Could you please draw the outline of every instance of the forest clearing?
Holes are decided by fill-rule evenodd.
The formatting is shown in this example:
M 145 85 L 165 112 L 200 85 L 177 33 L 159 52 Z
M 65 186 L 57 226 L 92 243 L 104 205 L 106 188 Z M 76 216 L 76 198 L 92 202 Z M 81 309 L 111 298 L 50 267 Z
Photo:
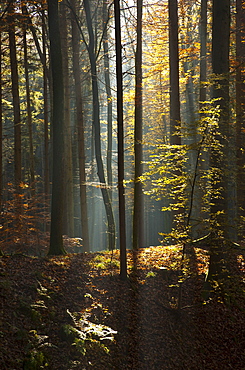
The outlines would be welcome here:
M 207 271 L 208 255 L 204 250 L 196 249 L 195 261 L 186 263 L 185 273 L 181 276 L 178 269 L 181 259 L 181 248 L 177 246 L 158 246 L 127 252 L 129 268 L 127 280 L 122 280 L 119 275 L 119 251 L 109 252 L 70 254 L 63 256 L 44 258 L 26 256 L 22 254 L 0 257 L 0 294 L 1 298 L 0 347 L 0 368 L 4 370 L 15 369 L 48 369 L 61 370 L 76 369 L 117 370 L 184 369 L 193 370 L 244 369 L 245 357 L 245 329 L 244 325 L 245 303 L 244 283 L 245 275 L 245 267 L 244 256 L 233 254 L 232 275 L 229 296 L 218 289 L 213 291 L 208 301 L 203 301 L 201 292 Z M 167 279 L 160 271 L 160 267 L 166 267 L 171 273 Z M 182 283 L 181 302 L 178 310 L 179 288 Z

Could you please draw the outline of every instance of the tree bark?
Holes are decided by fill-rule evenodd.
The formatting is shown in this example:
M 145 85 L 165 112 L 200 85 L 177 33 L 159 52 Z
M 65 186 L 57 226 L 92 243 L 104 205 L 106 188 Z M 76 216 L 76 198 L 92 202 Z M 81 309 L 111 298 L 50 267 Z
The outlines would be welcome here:
M 207 0 L 202 0 L 201 3 L 201 10 L 200 31 L 200 88 L 199 95 L 200 109 L 206 100 L 206 94 L 207 72 Z
M 212 182 L 213 187 L 211 197 L 211 226 L 210 259 L 208 281 L 213 280 L 217 280 L 221 277 L 225 261 L 227 257 L 225 253 L 227 242 L 229 238 L 228 211 L 228 184 L 230 180 L 230 175 L 228 174 L 229 138 L 229 56 L 230 34 L 230 0 L 213 0 L 212 48 L 212 69 L 214 81 L 213 90 L 213 98 L 218 100 L 213 103 L 219 106 L 219 123 L 218 132 L 214 138 L 218 143 L 211 150 L 210 164 L 212 173 Z
M 123 117 L 123 90 L 122 67 L 121 42 L 120 8 L 120 0 L 115 0 L 114 3 L 115 30 L 116 48 L 116 65 L 117 87 L 117 110 L 118 132 L 118 183 L 119 205 L 119 221 L 120 243 L 120 275 L 124 280 L 127 276 L 127 271 L 126 248 L 126 234 L 125 201 L 125 191 L 123 182 L 124 180 L 124 140 Z
M 143 248 L 144 244 L 144 217 L 143 194 L 143 187 L 142 182 L 140 178 L 143 173 L 143 145 L 142 141 L 143 135 L 143 130 L 142 113 L 143 109 L 142 104 L 142 34 L 142 16 L 143 0 L 137 0 L 137 41 L 135 59 L 135 71 L 136 75 L 135 84 L 135 115 L 134 138 L 134 151 L 135 161 L 134 165 L 135 169 L 134 180 L 134 199 L 133 222 L 133 249 Z
M 49 131 L 48 108 L 48 70 L 47 66 L 46 45 L 45 20 L 45 11 L 43 6 L 42 13 L 42 34 L 43 56 L 43 95 L 44 107 L 43 105 L 44 113 L 43 111 L 44 117 L 44 189 L 46 201 L 47 202 L 50 191 L 49 186 L 50 188 L 49 169 Z
M 9 6 L 8 13 L 9 18 L 8 22 L 9 26 L 9 38 L 10 60 L 11 69 L 12 91 L 13 98 L 14 116 L 14 177 L 17 194 L 20 190 L 20 186 L 22 177 L 21 164 L 22 163 L 21 156 L 21 122 L 20 107 L 19 86 L 19 82 L 17 66 L 16 46 L 15 35 L 15 27 L 14 6 L 12 2 Z
M 169 68 L 170 90 L 170 145 L 174 146 L 173 153 L 178 150 L 177 146 L 181 145 L 181 137 L 178 133 L 181 122 L 180 109 L 180 100 L 179 77 L 179 51 L 178 28 L 178 0 L 168 0 L 169 20 Z M 170 215 L 172 230 L 177 228 L 181 229 L 184 223 L 176 222 L 176 217 L 183 213 L 183 209 L 179 207 L 177 210 L 172 210 Z M 177 161 L 174 157 L 172 162 L 173 170 L 173 176 L 177 179 L 181 175 L 181 171 L 176 167 L 179 167 Z M 178 202 L 177 196 L 174 200 L 175 203 L 179 203 Z M 183 230 L 179 230 L 180 232 Z
M 107 163 L 107 180 L 109 188 L 109 195 L 112 202 L 112 98 L 110 78 L 109 54 L 108 43 L 109 42 L 107 28 L 108 18 L 107 1 L 103 0 L 103 24 L 105 28 L 104 31 L 103 43 L 104 55 L 104 69 L 105 83 L 107 99 L 107 159 L 106 157 Z
M 53 160 L 52 183 L 51 219 L 51 223 L 50 244 L 48 254 L 51 255 L 58 255 L 66 253 L 63 246 L 63 222 L 64 200 L 64 178 L 63 174 L 64 168 L 64 87 L 63 78 L 62 59 L 60 35 L 59 24 L 58 0 L 48 0 L 48 13 L 49 29 L 50 49 L 53 89 L 52 88 L 53 109 L 52 121 L 53 131 Z
M 32 121 L 31 104 L 30 87 L 29 80 L 28 59 L 27 43 L 26 32 L 26 24 L 25 20 L 26 20 L 25 14 L 23 8 L 23 2 L 22 5 L 22 12 L 24 17 L 23 20 L 23 38 L 24 60 L 25 81 L 26 87 L 26 94 L 27 116 L 27 123 L 29 138 L 29 159 L 30 181 L 30 186 L 32 197 L 35 193 L 35 180 L 34 159 L 33 138 Z
M 170 141 L 171 145 L 181 145 L 181 140 L 180 135 L 176 135 L 176 131 L 180 125 L 181 118 L 180 117 L 180 103 L 179 80 L 179 62 L 178 23 L 178 5 L 177 0 L 168 0 L 169 14 L 169 50 L 170 72 Z
M 213 13 L 212 36 L 212 69 L 214 81 L 213 90 L 213 98 L 218 100 L 214 103 L 219 106 L 220 113 L 219 122 L 219 129 L 221 134 L 218 139 L 223 146 L 222 149 L 222 157 L 221 159 L 219 151 L 211 153 L 211 166 L 220 171 L 221 173 L 218 183 L 216 180 L 217 191 L 221 186 L 221 192 L 220 197 L 213 200 L 212 213 L 223 212 L 227 213 L 227 174 L 224 174 L 224 165 L 227 169 L 227 161 L 229 133 L 229 64 L 230 20 L 230 0 L 213 0 Z
M 245 69 L 244 67 L 245 59 L 245 1 L 244 0 L 236 0 L 236 67 L 236 134 L 236 147 L 237 169 L 237 199 L 238 217 L 245 216 L 245 202 L 243 194 L 245 189 L 244 184 L 244 164 L 245 160 L 244 153 L 244 144 L 245 114 L 244 112 L 245 108 Z M 243 230 L 240 235 L 243 236 Z
M 86 173 L 85 166 L 86 162 L 85 151 L 84 125 L 83 104 L 82 91 L 81 89 L 82 87 L 80 75 L 81 70 L 79 54 L 79 31 L 76 22 L 74 18 L 74 12 L 76 12 L 76 4 L 75 0 L 71 0 L 71 4 L 72 8 L 71 12 L 72 26 L 72 39 L 73 61 L 73 72 L 75 84 L 76 110 L 76 122 L 78 134 L 78 150 L 79 166 L 80 188 L 80 198 L 81 216 L 81 220 L 83 243 L 83 250 L 88 253 L 90 249 L 89 237 L 88 216 L 87 198 L 86 191 Z
M 2 88 L 2 36 L 0 32 L 0 210 L 2 210 L 2 204 L 3 198 L 2 200 L 3 192 L 3 165 L 2 161 L 3 157 L 3 142 L 2 144 L 3 136 L 3 112 L 2 97 L 3 93 Z
M 64 151 L 65 149 L 64 158 L 64 181 L 65 185 L 64 214 L 64 233 L 70 237 L 74 237 L 74 207 L 73 184 L 73 174 L 72 151 L 71 124 L 70 109 L 70 89 L 69 66 L 69 53 L 68 36 L 67 15 L 67 11 L 66 13 L 67 6 L 62 2 L 60 6 L 60 22 L 62 53 L 63 70 L 64 90 Z

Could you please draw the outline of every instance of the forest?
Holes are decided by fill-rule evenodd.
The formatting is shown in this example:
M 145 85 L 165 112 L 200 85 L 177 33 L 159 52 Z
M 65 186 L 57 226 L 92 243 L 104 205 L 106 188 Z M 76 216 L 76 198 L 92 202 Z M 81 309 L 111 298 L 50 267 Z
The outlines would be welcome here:
M 244 323 L 245 301 L 245 246 L 243 234 L 245 226 L 245 0 L 2 0 L 0 4 L 0 307 L 0 369 L 116 369 L 152 370 L 157 369 L 245 369 L 245 334 Z

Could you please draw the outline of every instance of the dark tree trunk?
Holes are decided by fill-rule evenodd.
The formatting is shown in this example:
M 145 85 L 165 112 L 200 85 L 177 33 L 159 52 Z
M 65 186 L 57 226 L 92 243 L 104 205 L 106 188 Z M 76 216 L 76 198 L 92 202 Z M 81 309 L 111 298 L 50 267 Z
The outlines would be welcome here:
M 93 105 L 93 123 L 94 127 L 95 149 L 95 154 L 96 158 L 98 175 L 100 183 L 102 195 L 106 211 L 108 226 L 109 248 L 110 250 L 114 249 L 115 245 L 115 226 L 113 213 L 110 199 L 108 189 L 106 185 L 104 171 L 103 163 L 101 153 L 100 125 L 99 101 L 98 88 L 97 72 L 96 63 L 95 46 L 94 39 L 94 34 L 92 26 L 92 21 L 89 0 L 83 0 L 86 17 L 87 25 L 89 36 L 89 41 L 88 50 L 91 68 L 92 83 Z
M 178 0 L 168 0 L 169 18 L 169 61 L 170 83 L 170 144 L 174 146 L 173 152 L 176 152 L 178 150 L 177 146 L 181 144 L 181 138 L 178 133 L 181 122 L 180 111 L 180 100 L 179 77 L 179 51 L 178 28 Z M 183 223 L 177 223 L 175 219 L 182 213 L 183 213 L 183 209 L 179 207 L 179 208 L 171 212 L 171 222 L 172 230 L 178 226 L 179 229 L 183 227 Z M 172 162 L 173 170 L 173 176 L 177 178 L 181 176 L 181 172 L 182 171 L 178 170 L 179 165 L 174 158 Z M 179 201 L 176 196 L 175 203 L 178 203 Z
M 60 23 L 61 37 L 63 69 L 64 93 L 64 160 L 64 181 L 65 185 L 64 216 L 64 233 L 70 237 L 74 237 L 74 207 L 73 184 L 73 174 L 72 151 L 71 122 L 70 111 L 70 89 L 69 66 L 69 49 L 68 40 L 67 11 L 67 6 L 63 3 L 61 3 L 60 10 Z
M 78 28 L 74 14 L 76 14 L 76 4 L 75 0 L 71 0 L 71 4 L 72 8 L 71 10 L 72 28 L 72 38 L 73 60 L 73 72 L 75 84 L 76 110 L 76 120 L 78 135 L 78 153 L 79 167 L 80 189 L 80 198 L 81 216 L 81 220 L 83 243 L 83 251 L 89 252 L 90 249 L 89 240 L 88 213 L 86 187 L 85 154 L 84 124 L 83 105 L 82 91 L 81 89 L 82 87 L 80 75 L 81 71 L 79 53 L 79 32 Z
M 48 72 L 47 65 L 46 48 L 46 44 L 45 21 L 45 11 L 46 10 L 42 9 L 42 34 L 43 56 L 43 90 L 44 112 L 44 165 L 44 190 L 46 199 L 46 203 L 47 202 L 50 191 L 49 186 L 50 181 L 49 178 L 49 138 L 48 105 Z
M 2 200 L 3 190 L 3 166 L 2 162 L 3 156 L 3 145 L 2 141 L 3 137 L 3 131 L 2 133 L 3 127 L 3 115 L 2 96 L 2 36 L 0 32 L 0 211 L 2 208 L 2 204 L 3 198 Z
M 181 145 L 181 140 L 180 136 L 176 134 L 176 131 L 180 125 L 181 118 L 180 117 L 180 104 L 179 81 L 179 59 L 178 26 L 178 5 L 177 0 L 168 0 L 169 14 L 169 50 L 170 72 L 170 143 L 173 145 Z
M 134 139 L 135 170 L 134 181 L 134 199 L 133 222 L 133 248 L 136 249 L 144 247 L 144 217 L 143 194 L 143 189 L 142 182 L 140 178 L 143 173 L 143 148 L 142 139 L 143 133 L 142 110 L 143 110 L 142 103 L 142 14 L 143 0 L 137 0 L 137 41 L 135 59 L 135 71 L 136 75 L 135 86 L 135 116 Z
M 244 135 L 245 123 L 245 70 L 244 66 L 245 60 L 245 0 L 236 0 L 236 61 L 237 65 L 236 74 L 236 146 L 237 168 L 237 199 L 238 217 L 240 218 L 245 216 L 245 202 L 244 193 L 245 189 L 244 184 L 244 178 L 245 174 L 244 169 L 245 160 L 244 153 L 244 143 L 245 139 Z M 241 237 L 244 233 L 244 226 L 241 231 Z
M 218 133 L 215 137 L 217 141 L 217 145 L 212 149 L 211 154 L 210 163 L 212 174 L 213 189 L 211 197 L 211 231 L 210 260 L 208 280 L 218 280 L 221 276 L 223 269 L 224 262 L 226 258 L 225 252 L 227 241 L 229 237 L 228 212 L 228 186 L 230 179 L 228 167 L 229 141 L 229 64 L 230 21 L 230 0 L 213 0 L 212 48 L 212 67 L 214 79 L 213 94 L 213 98 L 218 100 L 214 103 L 219 106 L 220 111 Z M 217 146 L 221 143 L 221 147 Z
M 109 188 L 109 192 L 111 201 L 112 201 L 112 97 L 110 79 L 109 60 L 109 56 L 108 41 L 109 43 L 107 28 L 108 18 L 107 1 L 103 0 L 103 23 L 105 28 L 104 31 L 103 43 L 104 55 L 104 67 L 105 83 L 107 99 L 107 159 L 106 157 L 107 163 L 107 179 Z
M 201 3 L 201 10 L 200 31 L 200 86 L 199 99 L 201 106 L 199 107 L 202 107 L 202 103 L 206 101 L 206 94 L 207 72 L 207 0 L 202 0 Z
M 122 68 L 121 41 L 120 11 L 120 4 L 119 0 L 115 0 L 114 3 L 115 25 L 116 52 L 116 64 L 117 86 L 117 110 L 118 132 L 118 183 L 119 205 L 119 221 L 120 243 L 120 274 L 123 279 L 125 279 L 127 275 L 126 246 L 126 232 L 125 209 L 125 191 L 123 182 L 124 180 L 124 140 L 123 117 L 123 91 Z
M 222 152 L 222 158 L 220 158 L 220 152 L 218 151 L 211 154 L 211 166 L 217 169 L 218 173 L 222 172 L 219 177 L 219 182 L 216 182 L 218 188 L 217 189 L 221 187 L 221 197 L 213 199 L 212 213 L 223 212 L 227 213 L 227 174 L 224 174 L 224 166 L 227 168 L 228 140 L 229 140 L 229 57 L 230 13 L 230 0 L 213 0 L 213 14 L 212 37 L 212 71 L 214 76 L 213 97 L 215 99 L 219 99 L 214 103 L 220 107 L 219 129 L 221 134 L 218 140 L 223 145 Z
M 34 159 L 33 138 L 32 121 L 31 104 L 30 87 L 29 80 L 28 59 L 27 43 L 26 30 L 26 17 L 24 16 L 23 21 L 23 30 L 24 62 L 25 77 L 26 89 L 26 93 L 27 115 L 27 123 L 29 138 L 29 162 L 30 178 L 30 182 L 31 194 L 34 195 L 35 193 L 35 180 Z M 22 6 L 22 13 L 25 15 L 24 11 Z
M 53 160 L 52 183 L 51 221 L 50 245 L 48 255 L 59 255 L 65 253 L 63 245 L 63 221 L 64 199 L 64 178 L 63 174 L 64 168 L 64 88 L 63 79 L 62 58 L 59 25 L 58 0 L 48 0 L 48 15 L 49 27 L 50 49 L 52 76 L 53 87 L 52 91 L 53 107 L 52 123 L 53 129 Z
M 205 108 L 207 108 L 206 102 L 208 98 L 207 93 L 207 6 L 208 0 L 201 0 L 200 24 L 199 25 L 200 51 L 200 74 L 199 81 L 200 85 L 199 90 L 199 124 L 203 127 L 204 124 L 206 124 L 206 117 Z M 207 173 L 209 166 L 209 154 L 207 151 L 203 151 L 202 145 L 204 141 L 205 137 L 202 137 L 198 145 L 197 155 L 196 160 L 196 176 L 195 180 L 198 185 L 195 196 L 196 198 L 197 226 L 196 230 L 197 230 L 198 235 L 194 235 L 194 238 L 198 237 L 203 236 L 204 230 L 204 224 L 205 220 L 209 218 L 209 213 L 203 209 L 208 207 L 203 207 L 203 203 L 204 195 L 207 183 L 207 179 L 202 178 L 202 173 Z M 202 161 L 200 161 L 200 156 L 202 156 Z
M 12 90 L 13 99 L 14 115 L 14 173 L 15 183 L 17 194 L 20 190 L 20 185 L 22 176 L 21 171 L 21 124 L 20 107 L 19 86 L 17 64 L 16 48 L 15 33 L 15 25 L 14 8 L 13 3 L 11 3 L 8 10 L 9 14 L 9 18 L 8 22 L 9 26 L 9 37 L 10 59 L 11 70 Z

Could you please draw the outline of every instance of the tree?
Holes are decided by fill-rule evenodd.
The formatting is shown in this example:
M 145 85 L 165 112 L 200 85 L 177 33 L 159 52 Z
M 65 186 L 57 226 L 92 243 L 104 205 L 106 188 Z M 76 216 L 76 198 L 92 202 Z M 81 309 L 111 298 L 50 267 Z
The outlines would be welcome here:
M 107 28 L 108 20 L 109 19 L 107 5 L 107 1 L 103 0 L 103 15 L 104 33 L 103 38 L 104 60 L 104 64 L 105 86 L 107 98 L 107 154 L 106 158 L 107 164 L 107 179 L 111 201 L 112 201 L 112 107 L 112 97 L 110 77 L 109 53 L 108 45 L 109 40 Z
M 35 193 L 35 181 L 34 160 L 33 138 L 32 121 L 31 103 L 30 88 L 29 78 L 28 61 L 27 39 L 26 30 L 26 25 L 27 25 L 25 13 L 24 3 L 22 3 L 23 25 L 23 38 L 24 60 L 24 69 L 25 73 L 26 89 L 26 94 L 27 116 L 27 122 L 29 138 L 29 164 L 30 172 L 31 192 L 33 196 Z
M 142 140 L 143 136 L 142 109 L 142 37 L 142 18 L 143 0 L 137 0 L 137 38 L 135 58 L 135 114 L 134 137 L 134 154 L 135 158 L 134 163 L 134 168 L 135 172 L 134 177 L 134 199 L 133 222 L 133 248 L 136 249 L 143 247 L 144 239 L 144 219 L 143 196 L 143 189 L 141 177 L 143 173 L 143 147 Z
M 236 146 L 237 168 L 237 193 L 238 213 L 238 217 L 244 216 L 245 205 L 243 196 L 244 192 L 244 139 L 245 117 L 244 111 L 245 105 L 245 74 L 244 67 L 245 57 L 244 59 L 245 51 L 244 43 L 245 39 L 245 4 L 244 0 L 236 0 Z M 242 229 L 239 234 L 242 235 Z
M 90 247 L 89 238 L 88 215 L 86 188 L 85 154 L 84 121 L 83 107 L 82 88 L 80 73 L 81 69 L 80 63 L 79 42 L 79 31 L 77 23 L 76 14 L 76 2 L 73 0 L 71 0 L 71 8 L 72 30 L 73 71 L 75 86 L 76 114 L 76 123 L 78 134 L 78 155 L 79 167 L 80 189 L 80 197 L 81 219 L 83 241 L 83 245 L 84 251 L 89 252 Z
M 179 76 L 179 52 L 178 29 L 178 4 L 177 0 L 168 0 L 169 18 L 169 70 L 170 78 L 169 76 L 170 84 L 170 143 L 173 147 L 173 153 L 177 153 L 178 149 L 176 147 L 181 145 L 181 137 L 178 132 L 180 127 L 181 120 L 180 111 L 180 99 Z M 179 177 L 182 171 L 179 167 L 178 159 L 175 159 L 175 154 L 172 159 L 174 171 L 173 176 L 176 180 L 173 184 L 176 190 L 179 186 Z M 177 223 L 173 222 L 174 217 L 179 216 L 183 209 L 174 206 L 174 210 L 171 215 L 172 219 L 172 226 L 176 227 Z M 175 200 L 176 204 L 180 201 L 176 198 Z
M 176 134 L 180 125 L 181 120 L 180 115 L 180 104 L 179 81 L 179 69 L 178 34 L 178 5 L 177 0 L 168 0 L 169 12 L 169 57 L 170 79 L 170 141 L 172 145 L 181 145 L 181 140 L 180 135 Z
M 118 132 L 118 183 L 119 205 L 119 222 L 120 244 L 120 274 L 123 279 L 125 279 L 127 275 L 126 247 L 126 232 L 125 209 L 125 203 L 124 176 L 124 141 L 123 118 L 123 94 L 122 71 L 121 39 L 120 12 L 120 0 L 115 0 L 114 3 L 115 25 L 116 54 L 116 65 L 117 87 L 117 110 Z
M 97 165 L 98 176 L 100 181 L 100 185 L 103 199 L 106 211 L 108 226 L 109 249 L 113 250 L 115 246 L 115 225 L 111 202 L 105 180 L 104 169 L 101 153 L 100 123 L 99 97 L 98 92 L 98 85 L 97 72 L 96 61 L 95 44 L 90 5 L 88 0 L 83 0 L 89 37 L 88 52 L 90 61 L 91 69 L 92 86 L 93 102 L 93 124 L 94 128 L 95 148 L 95 153 Z
M 210 160 L 212 183 L 213 187 L 210 200 L 211 206 L 211 226 L 210 259 L 208 281 L 221 279 L 223 272 L 223 263 L 227 258 L 226 254 L 227 242 L 230 238 L 229 231 L 228 208 L 228 185 L 230 178 L 228 163 L 229 159 L 229 140 L 230 136 L 229 127 L 229 59 L 230 37 L 230 0 L 213 0 L 212 21 L 212 69 L 214 82 L 213 89 L 213 96 L 215 103 L 219 108 L 219 116 L 218 129 L 214 138 L 215 144 L 211 151 Z
M 43 57 L 43 106 L 44 128 L 44 191 L 46 199 L 46 202 L 50 191 L 49 188 L 49 139 L 48 104 L 48 79 L 47 56 L 46 45 L 45 22 L 45 7 L 43 3 L 42 5 L 41 15 L 42 19 L 42 35 Z
M 64 160 L 64 180 L 65 186 L 64 217 L 64 232 L 71 237 L 74 237 L 74 205 L 73 182 L 73 173 L 72 150 L 71 120 L 70 105 L 71 101 L 70 86 L 69 59 L 69 50 L 68 37 L 69 31 L 67 23 L 67 7 L 65 3 L 61 1 L 60 10 L 60 28 L 61 38 L 62 54 L 63 70 L 64 92 Z
M 2 37 L 0 32 L 0 209 L 2 209 L 2 205 L 3 185 L 3 109 L 2 96 L 3 92 L 2 85 Z
M 52 77 L 52 97 L 53 101 L 52 108 L 53 144 L 53 160 L 52 183 L 51 221 L 50 243 L 48 255 L 55 255 L 64 254 L 65 252 L 63 245 L 63 222 L 64 200 L 64 148 L 64 87 L 63 78 L 62 59 L 59 23 L 58 0 L 48 0 L 48 18 L 49 28 L 50 50 Z
M 201 109 L 202 107 L 202 103 L 206 101 L 206 93 L 207 71 L 207 0 L 202 0 L 201 2 L 201 6 L 200 27 L 200 85 L 199 100 L 201 104 Z
M 16 192 L 19 193 L 22 176 L 21 170 L 22 166 L 21 153 L 21 122 L 20 107 L 19 86 L 19 82 L 17 64 L 16 50 L 15 31 L 15 10 L 12 1 L 9 5 L 8 12 L 9 39 L 10 61 L 11 69 L 12 91 L 13 98 L 14 116 L 14 176 L 15 180 Z

